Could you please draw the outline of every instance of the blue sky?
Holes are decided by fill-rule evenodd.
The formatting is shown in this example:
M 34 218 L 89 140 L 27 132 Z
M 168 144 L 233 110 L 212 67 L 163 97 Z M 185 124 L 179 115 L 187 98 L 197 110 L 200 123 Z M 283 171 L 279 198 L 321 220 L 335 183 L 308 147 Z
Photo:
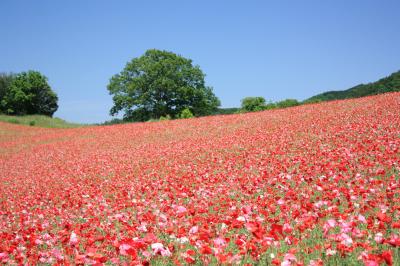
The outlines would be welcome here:
M 375 0 L 297 1 L 282 0 L 272 1 L 118 1 L 83 0 L 71 1 L 40 1 L 0 0 L 0 25 L 1 29 L 0 50 L 0 72 L 18 72 L 32 69 L 40 71 L 49 78 L 49 83 L 59 96 L 59 110 L 54 115 L 70 121 L 92 123 L 110 119 L 108 113 L 113 101 L 105 88 L 111 76 L 121 71 L 128 61 L 143 54 L 147 49 L 153 48 L 171 51 L 192 59 L 207 74 L 206 81 L 220 99 L 223 107 L 239 106 L 242 98 L 248 96 L 262 96 L 269 100 L 292 98 L 302 100 L 322 91 L 345 89 L 358 84 L 374 81 L 400 69 L 400 1 Z

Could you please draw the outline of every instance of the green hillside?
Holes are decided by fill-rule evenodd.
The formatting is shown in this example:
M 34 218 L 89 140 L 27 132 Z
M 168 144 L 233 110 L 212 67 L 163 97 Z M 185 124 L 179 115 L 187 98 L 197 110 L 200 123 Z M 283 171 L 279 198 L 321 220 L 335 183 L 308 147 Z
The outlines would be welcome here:
M 70 128 L 83 126 L 84 125 L 74 123 L 70 123 L 63 120 L 59 118 L 54 118 L 42 115 L 34 115 L 16 116 L 12 116 L 0 114 L 0 121 L 3 122 L 18 124 L 25 125 L 42 127 L 51 128 Z
M 400 71 L 394 73 L 387 77 L 381 79 L 375 82 L 370 83 L 366 84 L 361 84 L 346 90 L 338 91 L 330 91 L 319 94 L 312 97 L 304 101 L 305 103 L 310 102 L 314 102 L 334 100 L 343 99 L 355 98 L 385 93 L 390 92 L 400 91 Z

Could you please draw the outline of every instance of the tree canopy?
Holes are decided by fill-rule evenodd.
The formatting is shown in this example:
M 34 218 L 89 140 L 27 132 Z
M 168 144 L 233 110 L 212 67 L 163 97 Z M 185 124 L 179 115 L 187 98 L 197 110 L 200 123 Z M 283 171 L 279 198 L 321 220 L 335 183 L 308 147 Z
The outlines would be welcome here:
M 9 88 L 14 76 L 13 74 L 4 73 L 0 73 L 0 109 L 1 107 L 1 102 L 4 98 L 6 94 L 6 93 Z M 1 112 L 1 108 L 0 110 Z
M 214 94 L 211 87 L 206 86 L 204 79 L 205 75 L 197 65 L 193 65 L 191 60 L 183 57 L 171 52 L 152 49 L 146 51 L 145 54 L 128 62 L 125 67 L 120 73 L 113 76 L 107 88 L 109 92 L 113 97 L 114 106 L 110 109 L 110 114 L 114 115 L 120 112 L 124 112 L 124 119 L 135 121 L 145 121 L 151 119 L 157 119 L 164 116 L 178 117 L 184 109 L 188 109 L 196 116 L 208 115 L 214 113 L 220 104 L 219 100 Z
M 248 112 L 261 111 L 265 109 L 266 102 L 265 98 L 261 97 L 246 97 L 241 100 L 241 110 L 245 112 Z
M 47 78 L 39 72 L 35 71 L 27 71 L 29 72 L 24 72 L 14 75 L 3 75 L 1 84 L 6 84 L 2 90 L 0 97 L 0 110 L 5 113 L 15 115 L 38 114 L 52 116 L 58 107 L 57 103 L 58 97 L 47 82 Z

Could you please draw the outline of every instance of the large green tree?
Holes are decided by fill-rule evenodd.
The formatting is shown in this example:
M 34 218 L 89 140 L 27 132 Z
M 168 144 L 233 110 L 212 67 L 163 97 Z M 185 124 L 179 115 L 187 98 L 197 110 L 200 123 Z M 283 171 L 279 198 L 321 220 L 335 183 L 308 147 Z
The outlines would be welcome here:
M 0 104 L 3 111 L 9 114 L 15 115 L 36 114 L 52 116 L 58 107 L 57 103 L 58 99 L 57 95 L 52 90 L 47 81 L 47 78 L 39 72 L 35 71 L 29 71 L 27 72 L 22 72 L 14 76 L 7 88 L 4 96 L 1 100 Z
M 206 87 L 204 79 L 205 75 L 198 66 L 192 64 L 192 60 L 183 57 L 171 52 L 152 49 L 146 51 L 145 54 L 128 62 L 122 71 L 112 77 L 108 86 L 108 91 L 113 97 L 114 105 L 110 112 L 113 115 L 123 111 L 125 119 L 136 121 L 145 121 L 150 119 L 168 115 L 172 117 L 177 117 L 183 110 L 187 108 L 196 116 L 212 114 L 220 104 L 220 102 L 213 92 L 211 87 Z

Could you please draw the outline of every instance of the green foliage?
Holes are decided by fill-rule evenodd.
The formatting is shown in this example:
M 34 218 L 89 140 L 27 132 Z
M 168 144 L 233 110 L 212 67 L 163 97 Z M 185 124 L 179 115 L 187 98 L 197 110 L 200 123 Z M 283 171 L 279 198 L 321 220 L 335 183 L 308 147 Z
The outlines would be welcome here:
M 247 97 L 241 100 L 241 110 L 244 112 L 250 112 L 261 111 L 265 109 L 266 104 L 266 100 L 262 97 Z
M 400 71 L 394 73 L 387 77 L 381 79 L 375 82 L 370 83 L 366 84 L 361 84 L 346 90 L 340 91 L 329 91 L 312 97 L 304 101 L 304 103 L 312 103 L 324 101 L 343 99 L 355 98 L 379 94 L 383 93 L 390 92 L 400 91 Z
M 296 106 L 301 104 L 300 102 L 295 99 L 287 99 L 277 102 L 270 102 L 266 103 L 265 99 L 262 97 L 247 97 L 243 99 L 242 98 L 242 103 L 241 107 L 240 112 L 251 112 L 258 111 L 275 109 L 280 108 L 284 108 Z
M 212 114 L 217 115 L 221 115 L 234 114 L 239 112 L 240 110 L 240 108 L 219 108 Z
M 159 119 L 159 121 L 162 121 L 171 120 L 171 116 L 169 115 L 165 115 L 167 116 L 161 116 Z
M 7 119 L 6 122 L 16 124 L 20 124 L 20 120 L 19 120 L 15 118 L 9 118 L 11 119 Z
M 5 110 L 3 110 L 1 103 L 3 100 L 7 92 L 10 87 L 10 83 L 11 84 L 14 77 L 14 74 L 0 73 L 0 112 L 5 112 Z
M 269 102 L 265 105 L 265 110 L 269 110 L 278 108 L 277 103 L 271 101 Z
M 0 115 L 0 121 L 3 122 L 18 124 L 42 127 L 51 128 L 71 128 L 80 127 L 84 125 L 74 123 L 70 123 L 63 120 L 59 118 L 52 118 L 47 116 L 41 115 L 34 115 L 18 116 Z
M 322 101 L 322 99 L 316 98 L 310 99 L 312 98 L 308 99 L 302 102 L 302 104 L 306 104 L 321 103 Z
M 191 112 L 189 108 L 184 108 L 186 109 L 183 109 L 179 117 L 179 118 L 183 119 L 192 118 L 194 117 L 193 113 Z
M 300 102 L 295 99 L 286 99 L 281 101 L 280 101 L 275 104 L 276 106 L 276 108 L 284 108 L 291 107 L 295 106 L 300 105 Z
M 116 118 L 114 118 L 112 119 L 99 124 L 97 125 L 108 125 L 121 124 L 129 122 L 122 119 Z
M 211 87 L 205 86 L 204 75 L 199 67 L 193 65 L 191 60 L 167 51 L 162 51 L 153 49 L 148 51 L 143 55 L 130 61 L 120 73 L 113 76 L 107 88 L 109 92 L 113 97 L 114 107 L 109 111 L 113 115 L 123 111 L 125 119 L 136 121 L 146 121 L 150 119 L 168 115 L 172 117 L 176 117 L 186 108 L 190 108 L 195 116 L 199 116 L 212 114 L 220 104 L 219 100 L 213 93 Z
M 1 99 L 0 108 L 4 113 L 15 115 L 38 114 L 52 116 L 58 107 L 57 103 L 58 99 L 57 95 L 52 90 L 47 82 L 47 78 L 37 71 L 29 71 L 27 72 L 22 72 L 12 77 L 6 86 L 4 95 Z

